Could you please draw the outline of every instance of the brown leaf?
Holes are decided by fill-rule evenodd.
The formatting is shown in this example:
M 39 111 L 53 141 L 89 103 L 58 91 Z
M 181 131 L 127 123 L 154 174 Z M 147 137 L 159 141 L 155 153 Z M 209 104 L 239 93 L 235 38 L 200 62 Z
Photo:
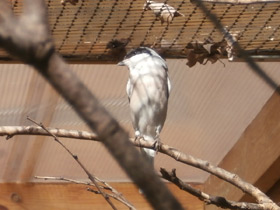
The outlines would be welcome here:
M 209 61 L 213 64 L 214 63 L 218 61 L 222 56 L 224 56 L 228 55 L 227 53 L 228 47 L 229 49 L 228 43 L 224 40 L 220 42 L 214 42 L 210 39 L 207 39 L 204 43 L 200 42 L 198 42 L 188 43 L 187 47 L 185 48 L 184 52 L 187 56 L 187 61 L 188 59 L 187 65 L 190 67 L 194 66 L 197 62 L 204 65 Z
M 110 50 L 109 53 L 111 59 L 119 61 L 123 59 L 127 52 L 126 53 L 126 48 L 125 48 L 128 43 L 129 43 L 130 39 L 114 39 L 109 42 L 108 42 L 106 47 Z

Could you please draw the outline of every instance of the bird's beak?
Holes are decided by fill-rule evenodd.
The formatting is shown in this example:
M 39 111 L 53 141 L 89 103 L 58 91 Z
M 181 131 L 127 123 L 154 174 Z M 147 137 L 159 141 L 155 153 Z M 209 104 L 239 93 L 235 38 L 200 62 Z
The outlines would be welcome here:
M 119 66 L 125 66 L 125 63 L 122 61 L 117 64 Z

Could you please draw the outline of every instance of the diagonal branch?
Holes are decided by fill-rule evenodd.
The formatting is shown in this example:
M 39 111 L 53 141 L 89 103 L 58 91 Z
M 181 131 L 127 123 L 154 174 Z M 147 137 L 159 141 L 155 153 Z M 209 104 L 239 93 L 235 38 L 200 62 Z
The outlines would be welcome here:
M 228 200 L 223 197 L 219 196 L 212 196 L 200 190 L 195 188 L 179 179 L 176 174 L 176 169 L 172 169 L 172 171 L 170 172 L 163 168 L 161 168 L 160 171 L 162 175 L 162 179 L 163 178 L 171 182 L 180 188 L 180 189 L 185 191 L 195 196 L 206 203 L 207 204 L 213 204 L 219 207 L 224 208 L 234 209 L 247 210 L 256 210 L 269 209 L 268 205 L 257 204 L 253 203 L 241 202 L 237 202 Z
M 160 143 L 159 147 L 158 152 L 169 156 L 178 161 L 183 163 L 200 169 L 212 174 L 229 183 L 237 187 L 248 194 L 255 198 L 260 204 L 268 205 L 272 204 L 275 209 L 279 208 L 276 204 L 257 188 L 250 184 L 244 181 L 239 177 L 235 174 L 229 172 L 221 168 L 215 166 L 206 161 L 196 158 L 190 155 L 184 153 L 168 145 Z M 0 136 L 6 136 L 10 138 L 15 135 L 27 135 L 29 131 L 29 135 L 50 135 L 39 127 L 31 126 L 4 126 L 0 128 Z M 72 130 L 48 128 L 48 130 L 59 137 L 74 138 L 78 139 L 89 140 L 100 141 L 96 134 L 85 131 Z M 134 138 L 129 139 L 135 146 L 149 148 L 154 149 L 154 142 L 145 141 L 140 138 L 136 142 Z
M 94 177 L 98 182 L 103 184 L 104 186 L 99 185 L 100 189 L 108 190 L 112 192 L 111 194 L 107 193 L 105 194 L 110 197 L 111 197 L 127 206 L 130 210 L 135 210 L 135 207 L 123 197 L 124 196 L 106 182 L 103 181 L 96 177 Z M 73 183 L 77 184 L 81 184 L 91 186 L 95 186 L 94 184 L 90 182 L 80 181 L 68 178 L 63 177 L 59 177 L 41 176 L 36 176 L 33 178 L 40 179 L 49 180 L 64 181 Z M 99 194 L 98 191 L 94 190 L 94 193 Z M 92 190 L 92 189 L 90 190 L 91 192 Z
M 183 209 L 181 205 L 160 179 L 146 160 L 128 140 L 128 135 L 97 100 L 94 96 L 70 69 L 68 65 L 63 60 L 56 52 L 48 28 L 46 13 L 45 0 L 24 0 L 24 14 L 18 18 L 11 15 L 0 21 L 0 46 L 12 55 L 16 56 L 24 62 L 33 66 L 64 98 L 87 124 L 99 137 L 101 141 L 130 177 L 141 189 L 153 208 L 162 210 L 166 209 Z M 3 4 L 3 0 L 0 0 L 1 4 Z M 9 2 L 5 0 L 4 4 Z M 7 12 L 3 11 L 4 15 Z
M 239 41 L 235 41 L 235 40 L 231 34 L 222 24 L 218 19 L 218 17 L 207 8 L 204 2 L 204 0 L 192 0 L 192 4 L 193 3 L 197 4 L 199 8 L 203 11 L 203 13 L 208 15 L 208 17 L 210 20 L 215 26 L 224 36 L 228 41 L 228 42 L 232 44 L 237 51 L 241 58 L 245 60 L 247 64 L 251 69 L 254 73 L 255 73 L 267 83 L 271 88 L 276 90 L 279 95 L 280 93 L 280 88 L 279 88 L 277 83 L 265 72 L 263 70 L 253 59 L 254 58 L 250 57 L 246 51 L 242 49 L 242 48 L 238 42 Z
M 48 130 L 42 123 L 38 123 L 32 119 L 30 118 L 26 118 L 35 124 L 39 126 L 44 130 L 50 135 L 54 138 L 54 140 L 62 146 L 73 158 L 79 165 L 87 175 L 88 177 L 92 182 L 97 189 L 97 192 L 100 193 L 112 208 L 112 209 L 117 210 L 117 209 L 110 199 L 108 195 L 103 191 L 97 182 L 95 178 L 86 168 L 81 162 L 78 157 L 78 156 L 73 154 L 56 136 L 48 131 Z

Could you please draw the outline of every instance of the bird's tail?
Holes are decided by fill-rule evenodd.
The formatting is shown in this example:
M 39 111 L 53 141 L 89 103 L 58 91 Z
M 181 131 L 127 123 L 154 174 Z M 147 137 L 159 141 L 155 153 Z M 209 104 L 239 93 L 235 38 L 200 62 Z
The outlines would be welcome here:
M 142 154 L 147 157 L 147 158 L 152 166 L 154 166 L 154 159 L 156 152 L 156 151 L 152 149 L 142 148 L 140 149 Z M 144 140 L 149 141 L 155 142 L 154 141 L 156 140 L 152 137 L 148 136 L 143 136 Z

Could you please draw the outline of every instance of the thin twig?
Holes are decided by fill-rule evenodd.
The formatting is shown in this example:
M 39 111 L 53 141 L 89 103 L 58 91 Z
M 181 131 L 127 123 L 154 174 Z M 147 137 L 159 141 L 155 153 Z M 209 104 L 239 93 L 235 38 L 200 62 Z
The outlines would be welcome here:
M 123 194 L 119 192 L 109 184 L 106 182 L 96 177 L 96 180 L 100 182 L 106 186 L 104 187 L 105 189 L 109 188 L 109 190 L 113 192 L 117 198 L 120 198 L 124 203 L 126 205 L 131 209 L 135 209 L 135 207 L 122 195 Z
M 48 131 L 48 130 L 42 123 L 38 123 L 32 119 L 28 117 L 27 118 L 28 120 L 39 126 L 52 136 L 56 142 L 58 142 L 73 158 L 79 165 L 84 171 L 87 175 L 88 177 L 92 182 L 94 184 L 98 191 L 104 198 L 109 204 L 112 208 L 112 209 L 117 210 L 117 209 L 108 196 L 100 187 L 95 178 L 85 167 L 80 161 L 78 158 L 78 156 L 73 154 L 56 136 Z
M 96 186 L 91 182 L 87 181 L 88 182 L 84 181 L 80 181 L 68 178 L 63 177 L 59 177 L 45 176 L 34 176 L 35 179 L 51 180 L 54 181 L 62 181 L 71 182 L 76 184 L 80 184 L 92 186 Z
M 111 197 L 112 197 L 112 198 L 124 203 L 126 202 L 120 198 L 115 194 L 106 194 Z M 87 190 L 96 194 L 99 194 L 99 192 L 91 188 L 88 188 Z M 128 206 L 130 210 L 135 210 L 135 209 L 133 206 L 132 208 L 130 204 L 126 205 Z
M 107 195 L 122 203 L 132 210 L 136 210 L 134 206 L 122 196 L 123 195 L 116 190 L 116 189 L 111 186 L 106 182 L 96 177 L 94 178 L 106 186 L 101 186 L 100 184 L 100 188 L 111 191 L 114 194 L 107 193 Z M 77 184 L 81 184 L 91 186 L 95 186 L 93 183 L 89 182 L 76 180 L 68 178 L 62 177 L 41 176 L 34 176 L 34 178 L 39 179 L 49 180 L 64 181 L 73 183 Z M 101 194 L 99 192 L 90 188 L 86 189 L 97 194 Z

